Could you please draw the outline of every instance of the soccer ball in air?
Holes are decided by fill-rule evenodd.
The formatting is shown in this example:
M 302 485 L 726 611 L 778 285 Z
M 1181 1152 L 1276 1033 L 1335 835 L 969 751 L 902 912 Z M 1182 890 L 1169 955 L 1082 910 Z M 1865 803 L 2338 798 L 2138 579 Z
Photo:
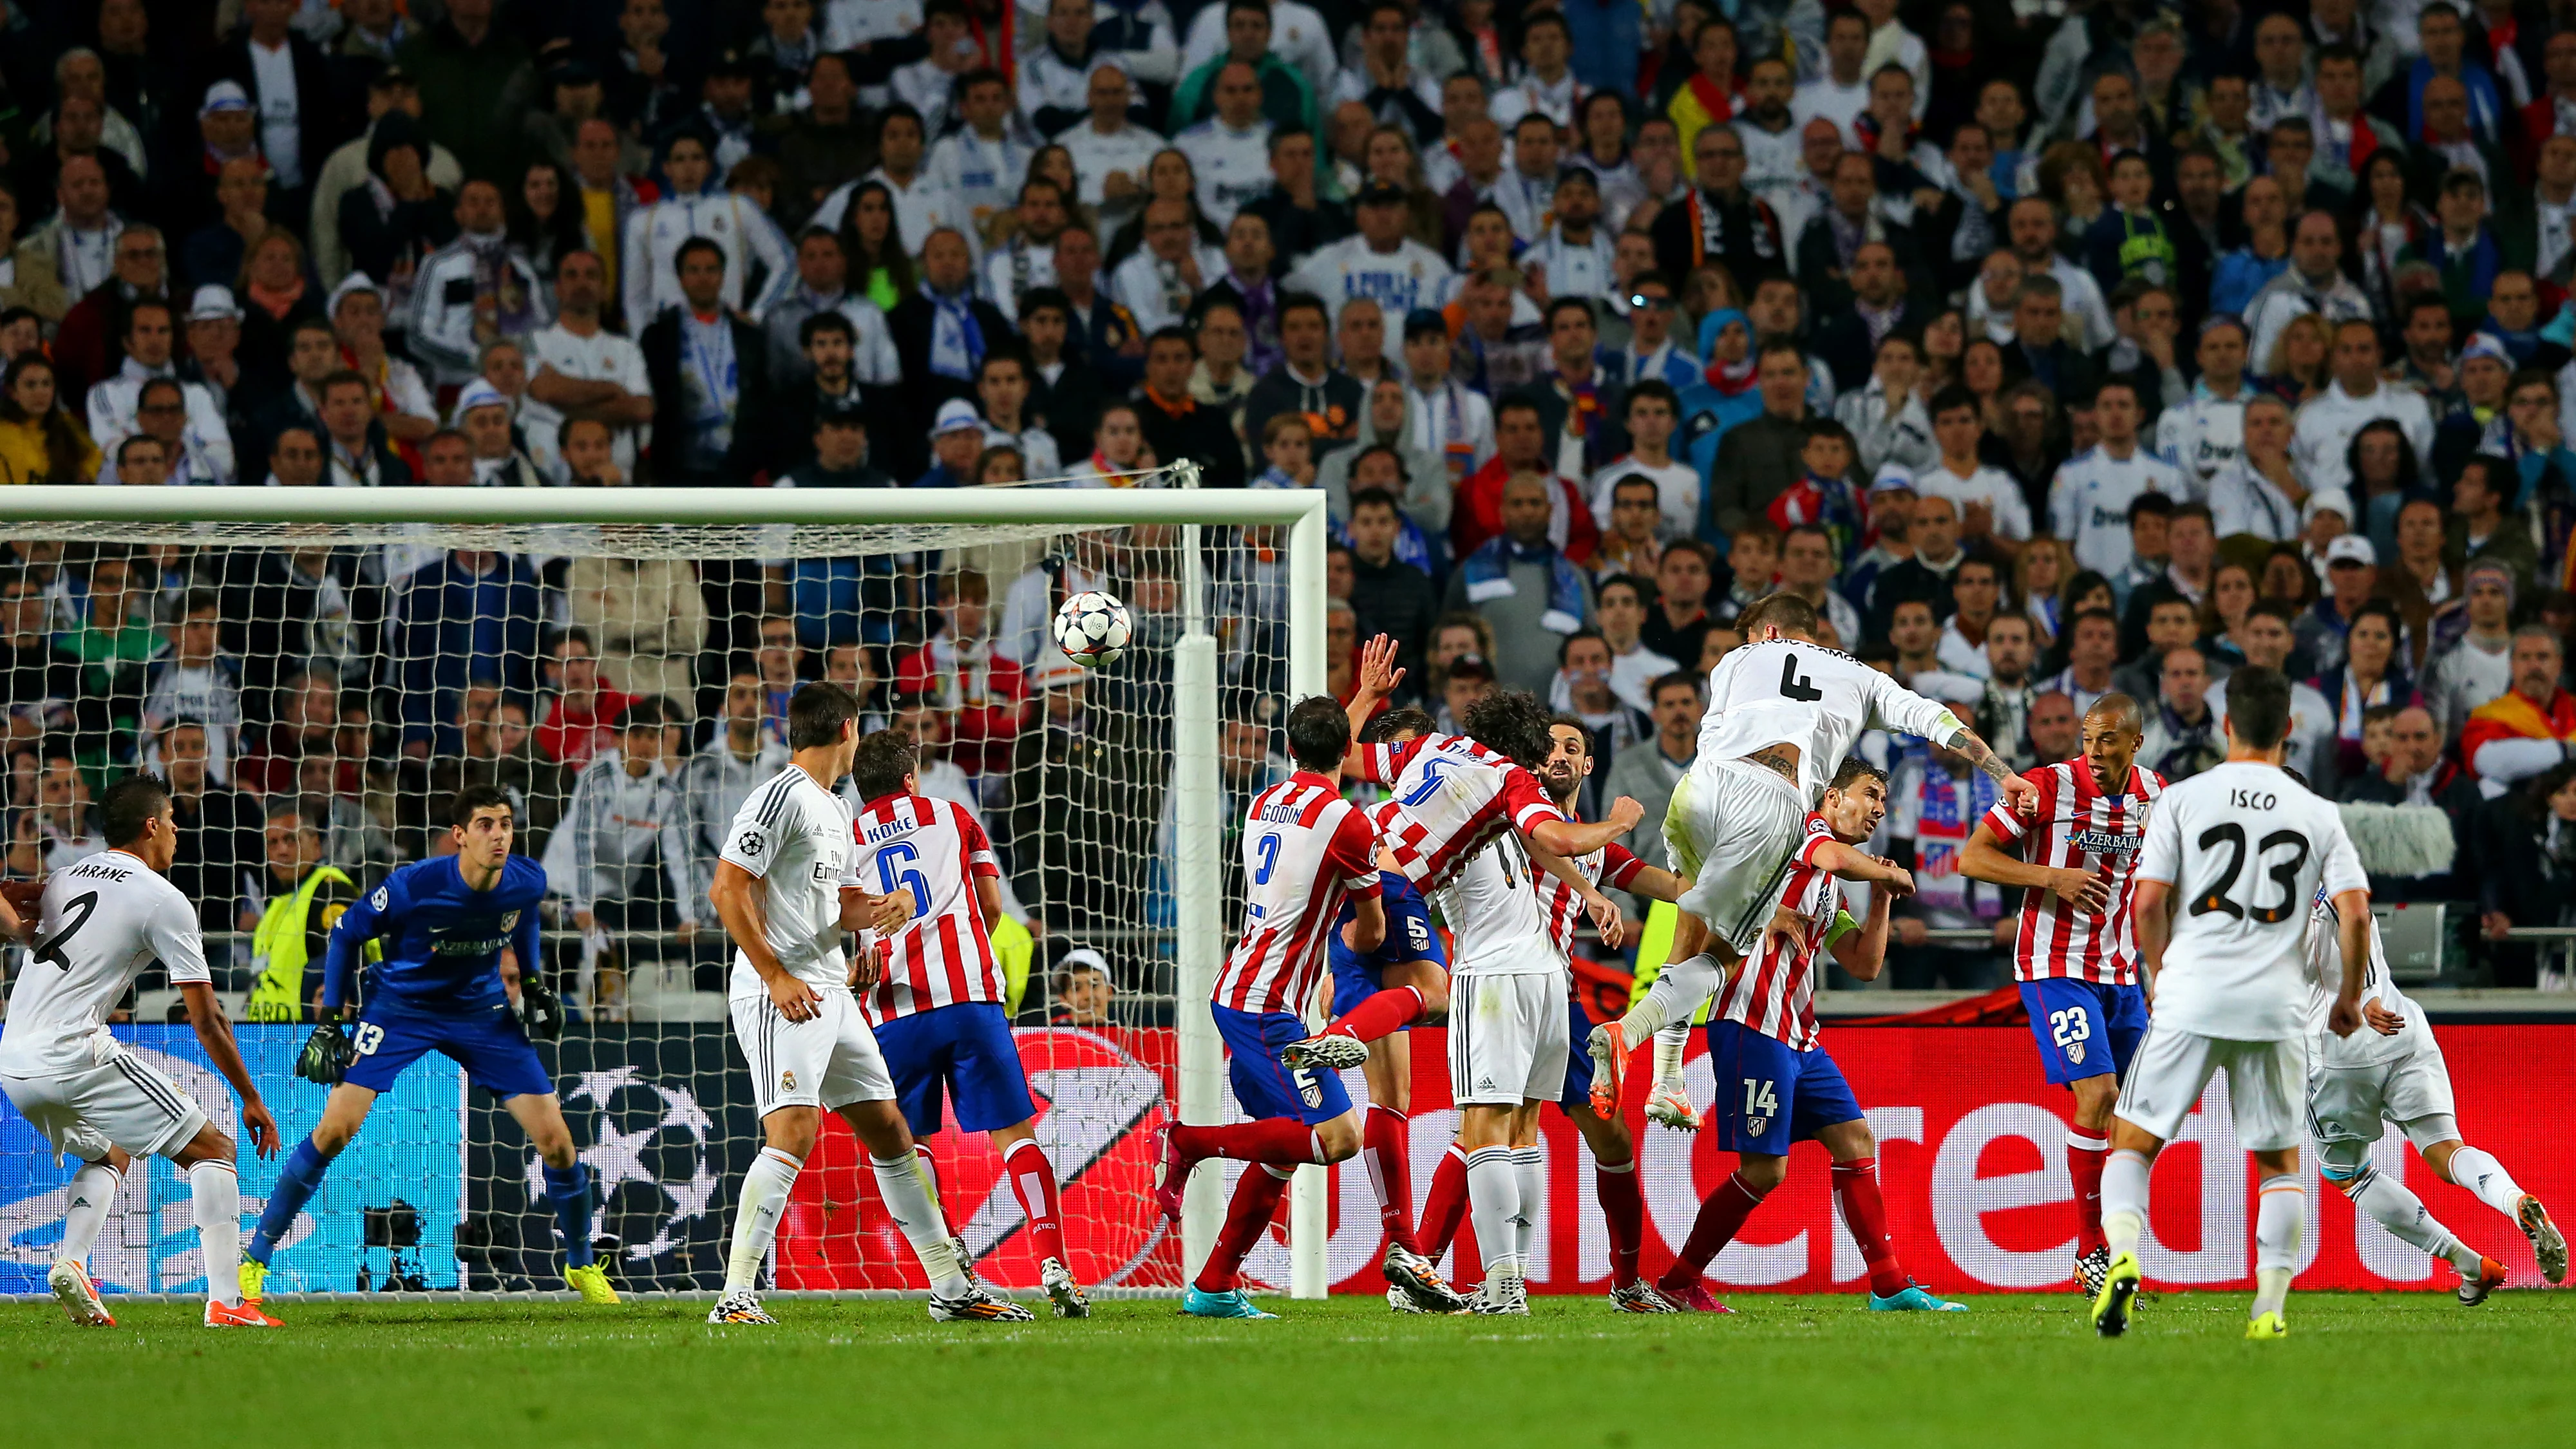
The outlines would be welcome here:
M 1125 606 L 1110 593 L 1086 590 L 1067 599 L 1054 616 L 1053 631 L 1055 642 L 1072 661 L 1087 668 L 1102 668 L 1120 657 L 1133 634 L 1133 623 Z

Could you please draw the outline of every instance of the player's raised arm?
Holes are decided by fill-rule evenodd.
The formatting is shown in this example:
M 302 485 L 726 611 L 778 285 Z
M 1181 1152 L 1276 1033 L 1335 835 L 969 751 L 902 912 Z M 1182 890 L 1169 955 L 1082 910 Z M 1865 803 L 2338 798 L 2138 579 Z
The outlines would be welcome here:
M 2036 811 L 2039 795 L 2037 787 L 2014 772 L 1976 732 L 1958 719 L 1948 706 L 1918 694 L 1872 671 L 1871 719 L 1874 724 L 1929 739 L 1960 754 L 1995 782 L 2002 797 L 2025 819 Z
M 2055 896 L 2087 914 L 2099 914 L 2107 908 L 2111 885 L 2104 877 L 2073 868 L 2054 868 L 2028 863 L 2007 852 L 1991 822 L 1980 822 L 1961 852 L 1958 872 L 1968 878 L 2006 886 L 2040 891 Z
M 1814 842 L 1804 855 L 1808 863 L 1840 879 L 1866 883 L 1886 888 L 1872 895 L 1910 896 L 1915 888 L 1911 872 L 1889 861 L 1828 838 Z
M 1406 671 L 1392 663 L 1398 651 L 1396 641 L 1381 632 L 1363 646 L 1353 696 L 1344 708 L 1349 722 L 1352 742 L 1345 754 L 1344 769 L 1357 770 L 1368 747 L 1360 742 L 1364 726 L 1403 681 Z
M 1548 817 L 1522 825 L 1518 816 L 1515 823 L 1534 852 L 1568 858 L 1586 856 L 1609 845 L 1632 830 L 1643 817 L 1643 807 L 1631 797 L 1621 796 L 1615 801 L 1605 820 L 1597 822 L 1568 821 L 1550 809 Z

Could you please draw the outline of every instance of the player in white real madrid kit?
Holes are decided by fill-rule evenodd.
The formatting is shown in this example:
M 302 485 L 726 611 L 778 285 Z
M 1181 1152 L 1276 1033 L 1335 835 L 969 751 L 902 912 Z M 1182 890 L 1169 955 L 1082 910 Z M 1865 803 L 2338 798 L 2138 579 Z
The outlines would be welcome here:
M 2233 1126 L 2260 1173 L 2256 1231 L 2256 1289 L 2246 1337 L 2262 1342 L 2286 1336 L 2283 1308 L 2304 1231 L 2305 1199 L 2298 1162 L 2309 1028 L 2306 938 L 2310 903 L 2322 889 L 2336 917 L 2344 973 L 2324 1025 L 2331 1036 L 2350 1036 L 2362 1023 L 2361 993 L 2369 975 L 2368 882 L 2334 806 L 2309 791 L 2277 763 L 2290 718 L 2289 683 L 2277 670 L 2246 667 L 2231 677 L 2224 725 L 2230 745 L 2227 761 L 2160 794 L 2133 876 L 2134 929 L 2149 982 L 2154 1017 L 2131 1063 L 2114 1115 L 2102 1187 L 2103 1230 L 2112 1259 L 2091 1313 L 2099 1335 L 2124 1334 L 2142 1276 L 2136 1252 L 2146 1221 L 2152 1160 L 2183 1125 L 2214 1073 L 2227 1072 Z
M 885 1061 L 853 995 L 883 969 L 882 937 L 910 919 L 910 891 L 872 896 L 859 887 L 852 815 L 830 786 L 848 770 L 857 739 L 857 700 L 836 684 L 802 685 L 788 702 L 790 767 L 746 799 L 727 832 L 710 896 L 737 950 L 729 991 L 732 1028 L 750 1069 L 767 1145 L 746 1173 L 737 1206 L 724 1295 L 709 1314 L 710 1323 L 772 1323 L 756 1298 L 757 1277 L 798 1172 L 816 1144 L 822 1108 L 841 1114 L 867 1151 L 885 1205 L 930 1279 L 932 1320 L 1027 1321 L 1034 1315 L 976 1283 L 960 1262 L 900 1111 Z M 868 931 L 855 966 L 843 954 L 841 934 Z
M 1670 965 L 1621 1019 L 1595 1028 L 1586 1046 L 1596 1061 L 1593 1100 L 1603 1111 L 1615 1110 L 1629 1049 L 1670 1022 L 1686 1019 L 1767 936 L 1797 930 L 1779 895 L 1806 832 L 1806 818 L 1862 731 L 1876 727 L 1924 737 L 1959 752 L 1994 779 L 2004 801 L 2026 817 L 2038 793 L 1942 704 L 1913 693 L 1850 655 L 1815 643 L 1815 607 L 1795 594 L 1776 593 L 1759 600 L 1738 618 L 1747 641 L 1712 669 L 1696 762 L 1675 790 L 1663 825 L 1674 872 L 1691 883 L 1680 899 Z
M 202 1047 L 241 1099 L 241 1121 L 263 1158 L 277 1153 L 280 1135 L 242 1059 L 214 991 L 201 943 L 197 909 L 164 875 L 175 857 L 178 836 L 169 791 L 160 781 L 134 776 L 111 787 L 100 802 L 103 833 L 114 844 L 46 877 L 32 934 L 13 900 L 0 899 L 0 932 L 31 944 L 0 1029 L 0 1090 L 53 1149 L 78 1159 L 49 1285 L 77 1325 L 114 1327 L 85 1263 L 133 1156 L 165 1155 L 187 1176 L 209 1287 L 203 1322 L 208 1327 L 278 1327 L 242 1296 L 236 1269 L 240 1256 L 240 1203 L 235 1144 L 169 1076 L 116 1041 L 104 1022 L 140 972 L 157 960 L 179 989 Z
M 2458 1298 L 2474 1307 L 2505 1281 L 2505 1266 L 2462 1242 L 2403 1184 L 2402 1157 L 2383 1167 L 2371 1159 L 2385 1123 L 2396 1123 L 2438 1177 L 2467 1189 L 2516 1224 L 2530 1240 L 2538 1269 L 2550 1283 L 2563 1282 L 2569 1265 L 2565 1239 L 2538 1198 L 2522 1190 L 2494 1155 L 2466 1143 L 2459 1132 L 2447 1067 L 2421 1008 L 2398 991 L 2391 977 L 2375 919 L 2369 923 L 2369 974 L 2361 989 L 2365 1029 L 2338 1037 L 2326 1024 L 2343 975 L 2334 910 L 2321 892 L 2309 915 L 2306 952 L 2310 1065 L 2307 1094 L 2310 1133 L 2318 1143 L 2321 1176 L 2395 1237 L 2451 1264 L 2459 1274 Z

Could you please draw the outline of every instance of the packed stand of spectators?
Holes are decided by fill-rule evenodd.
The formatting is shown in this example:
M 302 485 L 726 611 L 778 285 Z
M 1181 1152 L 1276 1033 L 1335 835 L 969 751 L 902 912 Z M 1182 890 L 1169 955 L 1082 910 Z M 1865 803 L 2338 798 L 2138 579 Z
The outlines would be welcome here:
M 1119 487 L 1186 457 L 1209 487 L 1321 488 L 1330 502 L 1328 677 L 1347 690 L 1356 641 L 1391 634 L 1418 702 L 1446 726 L 1489 687 L 1537 692 L 1596 736 L 1591 794 L 1647 802 L 1640 855 L 1694 746 L 1701 680 L 1752 599 L 1787 588 L 1817 604 L 1835 643 L 1958 706 L 2024 765 L 2067 758 L 2104 694 L 2141 703 L 2145 765 L 2180 778 L 2222 757 L 2226 677 L 2251 662 L 2299 679 L 2293 763 L 2349 803 L 2441 809 L 2458 846 L 2453 870 L 2383 881 L 2383 894 L 2471 902 L 2483 935 L 2564 921 L 2576 872 L 2575 697 L 2564 690 L 2576 501 L 2576 14 L 2563 5 L 1735 0 L 633 0 L 584 7 L 543 0 L 0 1 L 0 482 L 261 486 Z M 775 761 L 782 700 L 800 679 L 837 678 L 935 745 L 924 785 L 978 805 L 1057 981 L 1152 989 L 1117 930 L 1168 926 L 1166 724 L 1180 576 L 1170 539 L 1147 531 L 1048 557 L 1009 547 L 867 559 L 553 559 L 424 547 L 177 550 L 14 544 L 0 579 L 9 628 L 12 869 L 74 850 L 111 771 L 150 767 L 179 782 L 211 925 L 229 925 L 308 854 L 361 878 L 434 847 L 437 800 L 487 779 L 515 792 L 588 959 L 645 936 L 696 952 L 711 822 Z M 1991 983 L 2000 958 L 1923 934 L 1988 928 L 2012 906 L 1950 870 L 1986 785 L 1919 741 L 1874 740 L 1898 778 L 1889 843 L 1926 881 L 1899 926 L 1898 984 Z M 1207 601 L 1224 634 L 1226 814 L 1277 776 L 1283 572 L 1262 537 L 1220 540 Z M 1129 599 L 1142 629 L 1133 666 L 1091 678 L 1047 646 L 1052 604 L 1092 585 Z M 2531 981 L 2532 952 L 2495 944 L 2495 979 Z

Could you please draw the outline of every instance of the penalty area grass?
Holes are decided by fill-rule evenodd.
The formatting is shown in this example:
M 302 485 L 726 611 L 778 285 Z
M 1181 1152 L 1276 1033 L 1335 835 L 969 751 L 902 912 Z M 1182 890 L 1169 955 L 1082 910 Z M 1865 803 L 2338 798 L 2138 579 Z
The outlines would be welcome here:
M 929 1323 L 921 1302 L 776 1302 L 777 1328 L 709 1327 L 704 1304 L 276 1303 L 283 1331 L 204 1331 L 194 1305 L 125 1304 L 116 1329 L 75 1330 L 52 1304 L 0 1304 L 0 1390 L 14 1443 L 167 1446 L 220 1438 L 373 1449 L 420 1445 L 776 1446 L 793 1443 L 1252 1446 L 1320 1443 L 1611 1446 L 1699 1443 L 2063 1445 L 2108 1437 L 2135 1444 L 2228 1445 L 2307 1434 L 2453 1447 L 2488 1429 L 2554 1443 L 2576 1413 L 2576 1295 L 2520 1290 L 2464 1310 L 2447 1294 L 2293 1294 L 2285 1342 L 2243 1342 L 2245 1294 L 2166 1294 L 2118 1343 L 2097 1340 L 2075 1295 L 1977 1295 L 1967 1315 L 1868 1314 L 1861 1296 L 1729 1295 L 1737 1314 L 1642 1317 L 1611 1313 L 1602 1297 L 1533 1298 L 1530 1318 L 1395 1316 L 1380 1299 L 1259 1300 L 1279 1321 L 1184 1319 L 1172 1300 L 1101 1302 L 1088 1320 L 1003 1326 Z

